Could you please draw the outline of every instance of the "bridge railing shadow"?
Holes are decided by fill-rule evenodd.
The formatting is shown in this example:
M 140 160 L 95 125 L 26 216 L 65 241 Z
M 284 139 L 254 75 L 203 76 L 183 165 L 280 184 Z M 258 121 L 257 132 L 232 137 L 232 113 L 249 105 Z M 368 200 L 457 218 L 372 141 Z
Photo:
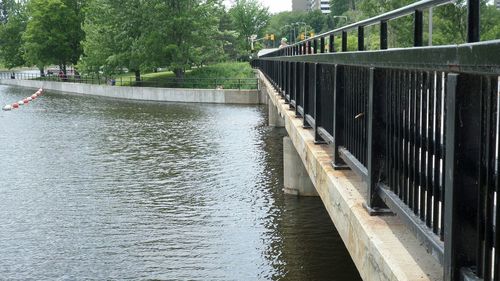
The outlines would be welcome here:
M 423 47 L 423 10 L 451 2 L 444 0 L 425 0 L 382 15 L 331 31 L 281 49 L 252 61 L 252 66 L 261 70 L 282 97 L 303 121 L 304 127 L 313 130 L 316 142 L 331 145 L 334 151 L 332 164 L 336 169 L 350 168 L 363 178 L 368 187 L 365 209 L 373 215 L 383 215 L 389 210 L 399 216 L 443 266 L 444 280 L 500 280 L 500 180 L 499 175 L 500 131 L 499 86 L 500 64 L 500 40 L 479 42 L 479 1 L 468 0 L 467 42 L 459 45 Z M 387 25 L 389 21 L 407 15 L 414 16 L 414 48 L 387 49 Z M 364 51 L 364 27 L 380 24 L 380 50 Z M 347 30 L 358 29 L 358 51 L 347 52 Z M 335 34 L 342 34 L 342 48 L 338 53 L 333 44 Z

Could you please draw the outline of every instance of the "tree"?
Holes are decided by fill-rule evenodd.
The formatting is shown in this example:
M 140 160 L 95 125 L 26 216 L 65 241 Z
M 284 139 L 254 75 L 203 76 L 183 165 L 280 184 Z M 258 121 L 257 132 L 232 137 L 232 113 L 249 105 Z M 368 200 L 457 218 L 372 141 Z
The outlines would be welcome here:
M 5 16 L 4 21 L 0 21 L 0 62 L 9 69 L 15 67 L 24 65 L 25 61 L 23 57 L 24 51 L 22 44 L 22 35 L 26 28 L 27 20 L 28 19 L 25 6 L 22 2 L 7 2 L 5 1 L 0 3 L 5 10 L 1 13 Z
M 42 72 L 45 66 L 52 64 L 58 64 L 66 74 L 66 65 L 70 63 L 76 64 L 80 56 L 81 52 L 80 42 L 83 38 L 83 33 L 81 29 L 81 14 L 77 9 L 79 8 L 78 1 L 72 0 L 31 0 L 28 5 L 28 10 L 30 17 L 28 21 L 26 30 L 23 35 L 24 47 L 25 51 L 24 56 L 27 62 L 38 66 Z
M 195 65 L 202 65 L 223 57 L 223 46 L 222 41 L 217 39 L 221 34 L 218 29 L 223 8 L 220 0 L 150 0 L 146 1 L 128 0 L 91 0 L 88 4 L 87 15 L 84 26 L 86 38 L 83 43 L 84 49 L 84 55 L 81 65 L 87 70 L 97 71 L 101 70 L 109 74 L 121 72 L 124 68 L 135 73 L 138 82 L 141 71 L 154 69 L 167 66 L 175 73 L 178 78 L 183 78 L 185 71 Z
M 346 12 L 351 8 L 355 9 L 354 8 L 354 0 L 331 0 L 330 3 L 330 8 L 332 15 L 337 16 L 342 15 Z
M 260 38 L 263 34 L 264 28 L 267 26 L 270 16 L 268 8 L 264 7 L 256 0 L 236 0 L 234 6 L 228 11 L 233 21 L 233 25 L 240 36 L 239 36 L 241 48 L 250 51 L 250 45 L 248 39 L 251 35 L 258 35 Z
M 144 34 L 148 31 L 146 27 L 146 23 L 149 17 L 148 2 L 144 1 L 128 0 L 90 0 L 87 4 L 85 21 L 83 27 L 86 36 L 83 42 L 84 55 L 82 61 L 79 66 L 83 67 L 87 72 L 97 72 L 104 71 L 105 74 L 113 74 L 121 71 L 125 68 L 129 71 L 135 73 L 136 80 L 140 82 L 140 77 L 141 67 L 147 55 L 147 51 L 144 46 Z
M 166 65 L 175 73 L 176 77 L 180 79 L 184 78 L 184 72 L 193 65 L 200 66 L 221 58 L 223 54 L 223 42 L 219 39 L 221 35 L 219 29 L 220 19 L 223 9 L 221 1 L 217 0 L 171 0 L 167 1 L 155 0 L 151 1 L 155 4 L 151 16 L 154 20 L 149 22 L 152 26 L 147 30 L 151 30 L 147 37 L 147 46 L 155 55 L 149 64 L 156 65 Z

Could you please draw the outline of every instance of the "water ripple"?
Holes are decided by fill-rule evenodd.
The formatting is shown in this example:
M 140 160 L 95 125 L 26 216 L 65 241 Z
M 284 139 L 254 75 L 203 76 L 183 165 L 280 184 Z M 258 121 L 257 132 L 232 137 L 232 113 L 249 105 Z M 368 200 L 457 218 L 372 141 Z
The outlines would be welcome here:
M 0 280 L 325 280 L 355 280 L 359 278 L 320 201 L 316 198 L 285 197 L 282 192 L 282 138 L 285 132 L 265 126 L 265 108 L 238 106 L 137 103 L 49 93 L 20 110 L 0 113 L 0 180 Z M 31 90 L 0 86 L 0 104 L 16 101 L 30 94 Z

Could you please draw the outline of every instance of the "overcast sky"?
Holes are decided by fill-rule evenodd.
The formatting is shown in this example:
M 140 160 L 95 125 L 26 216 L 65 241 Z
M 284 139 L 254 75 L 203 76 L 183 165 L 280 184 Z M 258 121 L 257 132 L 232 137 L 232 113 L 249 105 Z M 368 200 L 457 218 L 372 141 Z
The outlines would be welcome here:
M 291 0 L 259 0 L 263 5 L 269 7 L 271 13 L 275 13 L 283 11 L 290 11 L 292 7 L 291 2 Z M 231 5 L 233 1 L 231 0 L 225 0 L 225 2 L 228 7 L 231 6 Z

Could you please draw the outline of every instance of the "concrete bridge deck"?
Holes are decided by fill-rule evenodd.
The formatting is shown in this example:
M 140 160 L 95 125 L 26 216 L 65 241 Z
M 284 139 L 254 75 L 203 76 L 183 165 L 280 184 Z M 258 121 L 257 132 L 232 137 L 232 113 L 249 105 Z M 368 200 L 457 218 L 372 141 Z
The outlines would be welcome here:
M 429 253 L 425 249 L 410 230 L 405 226 L 400 218 L 396 216 L 370 216 L 363 206 L 366 196 L 366 184 L 353 172 L 348 170 L 344 171 L 334 170 L 331 165 L 333 152 L 331 146 L 315 144 L 312 130 L 304 129 L 302 119 L 295 116 L 295 110 L 291 110 L 289 106 L 260 71 L 258 72 L 261 88 L 261 100 L 266 100 L 270 107 L 270 115 L 277 113 L 277 116 L 270 116 L 270 119 L 284 119 L 280 121 L 285 127 L 311 180 L 352 258 L 363 280 L 443 280 L 443 269 L 437 260 Z

